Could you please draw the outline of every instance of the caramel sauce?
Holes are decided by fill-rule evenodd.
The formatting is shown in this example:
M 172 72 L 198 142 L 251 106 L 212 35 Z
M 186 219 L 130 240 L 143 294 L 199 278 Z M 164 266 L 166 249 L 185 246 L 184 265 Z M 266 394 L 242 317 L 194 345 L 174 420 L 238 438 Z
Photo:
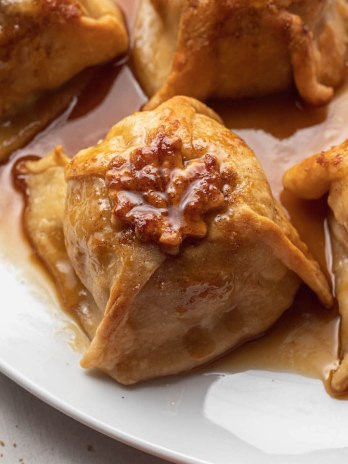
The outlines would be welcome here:
M 338 333 L 339 319 L 334 311 L 326 311 L 318 307 L 318 303 L 312 292 L 303 286 L 299 292 L 293 305 L 277 322 L 268 332 L 265 336 L 244 345 L 227 356 L 217 361 L 209 368 L 210 372 L 239 372 L 247 370 L 266 370 L 296 373 L 324 380 L 326 386 L 329 390 L 328 380 L 331 370 L 336 368 L 338 363 L 337 358 Z
M 226 125 L 243 138 L 254 150 L 266 173 L 276 197 L 282 202 L 294 224 L 316 258 L 329 275 L 330 270 L 326 263 L 330 261 L 330 250 L 325 249 L 325 218 L 327 210 L 325 201 L 309 202 L 301 201 L 282 191 L 281 179 L 285 170 L 307 156 L 342 142 L 348 135 L 348 85 L 339 91 L 330 105 L 317 109 L 305 108 L 293 93 L 240 102 L 212 102 L 212 106 L 223 118 Z M 72 156 L 79 150 L 94 144 L 104 137 L 109 128 L 124 117 L 139 109 L 147 100 L 126 64 L 108 65 L 99 69 L 82 93 L 76 95 L 69 107 L 49 128 L 44 130 L 25 147 L 13 153 L 7 163 L 0 168 L 0 213 L 1 217 L 0 240 L 6 244 L 5 257 L 22 269 L 35 274 L 37 280 L 47 288 L 53 288 L 47 280 L 39 277 L 39 268 L 31 266 L 33 253 L 24 236 L 21 223 L 23 199 L 12 183 L 11 171 L 15 162 L 21 157 L 33 154 L 43 156 L 57 145 L 63 145 L 65 152 Z M 294 372 L 327 380 L 329 372 L 337 363 L 339 318 L 336 309 L 328 311 L 322 308 L 314 295 L 307 288 L 302 288 L 293 305 L 265 336 L 255 341 L 250 342 L 206 368 L 210 372 L 238 372 L 250 369 L 263 369 Z M 134 20 L 135 1 L 119 0 L 130 22 Z M 6 138 L 0 130 L 0 145 L 6 143 Z M 27 129 L 24 121 L 22 130 Z

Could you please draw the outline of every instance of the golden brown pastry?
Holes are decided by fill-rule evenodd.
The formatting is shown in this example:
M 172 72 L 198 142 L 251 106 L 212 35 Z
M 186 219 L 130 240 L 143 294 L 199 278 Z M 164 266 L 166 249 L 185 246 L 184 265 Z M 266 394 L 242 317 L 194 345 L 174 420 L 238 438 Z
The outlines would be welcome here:
M 175 97 L 153 111 L 138 112 L 118 123 L 98 145 L 79 152 L 66 167 L 67 191 L 64 232 L 67 251 L 75 271 L 104 314 L 82 363 L 84 367 L 101 369 L 123 384 L 130 384 L 149 378 L 185 371 L 213 359 L 238 344 L 263 333 L 291 304 L 302 279 L 313 289 L 325 304 L 331 304 L 330 290 L 324 276 L 273 197 L 264 174 L 253 153 L 244 142 L 222 125 L 218 116 L 198 101 L 184 97 Z
M 284 177 L 284 186 L 300 198 L 309 199 L 317 199 L 328 193 L 328 203 L 330 207 L 329 221 L 333 258 L 333 270 L 335 278 L 335 286 L 341 317 L 340 335 L 341 363 L 337 370 L 332 375 L 331 384 L 334 391 L 340 393 L 348 391 L 348 207 L 348 140 L 341 145 L 328 151 L 312 156 L 288 171 Z
M 17 178 L 25 182 L 26 193 L 25 226 L 35 251 L 50 271 L 68 308 L 76 316 L 91 339 L 91 345 L 82 362 L 83 367 L 97 367 L 122 383 L 129 384 L 153 377 L 185 371 L 213 359 L 233 347 L 266 331 L 291 304 L 302 279 L 313 289 L 325 304 L 330 305 L 331 297 L 327 282 L 272 195 L 264 174 L 253 153 L 243 141 L 223 126 L 217 115 L 199 102 L 185 97 L 175 97 L 153 111 L 137 113 L 119 122 L 99 145 L 82 151 L 69 163 L 59 147 L 41 161 L 23 161 L 17 168 Z
M 128 36 L 122 14 L 113 0 L 25 0 L 21 1 L 0 1 L 0 117 L 13 113 L 37 98 L 43 93 L 61 85 L 87 67 L 106 62 L 125 52 L 128 46 Z
M 136 22 L 133 60 L 136 73 L 141 84 L 151 99 L 146 108 L 152 108 L 175 95 L 188 95 L 199 99 L 216 98 L 237 98 L 263 95 L 288 89 L 294 82 L 302 98 L 307 102 L 314 105 L 326 104 L 332 98 L 334 90 L 346 76 L 348 0 L 171 0 L 141 0 Z

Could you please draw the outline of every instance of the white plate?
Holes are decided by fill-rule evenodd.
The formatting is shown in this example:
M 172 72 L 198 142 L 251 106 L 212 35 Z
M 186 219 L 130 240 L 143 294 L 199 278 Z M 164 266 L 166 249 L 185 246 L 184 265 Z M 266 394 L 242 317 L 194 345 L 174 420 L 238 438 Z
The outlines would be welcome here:
M 2 183 L 0 178 L 1 191 L 0 200 L 0 278 L 1 292 L 0 315 L 0 370 L 29 391 L 64 413 L 101 432 L 135 447 L 175 462 L 226 464 L 340 464 L 348 462 L 348 401 L 335 400 L 326 393 L 320 381 L 294 375 L 261 371 L 250 371 L 236 374 L 199 372 L 183 377 L 174 377 L 129 388 L 124 388 L 104 376 L 89 373 L 79 367 L 80 353 L 69 348 L 69 341 L 77 330 L 61 311 L 47 279 L 29 261 L 29 248 L 18 242 L 14 231 L 20 211 L 16 205 L 13 223 L 4 224 L 3 220 L 9 207 L 13 215 L 13 193 Z M 301 152 L 301 142 L 310 136 L 305 128 L 281 141 L 266 134 L 261 138 L 261 131 L 253 136 L 242 130 L 238 130 L 258 152 L 285 150 L 289 155 L 289 165 L 305 155 Z M 342 138 L 342 122 L 338 115 L 325 122 L 318 121 L 315 132 L 310 131 L 311 149 L 313 153 L 325 145 L 329 146 Z M 55 143 L 64 143 L 64 136 L 73 130 L 77 146 L 70 146 L 68 152 L 75 152 L 82 135 L 86 138 L 84 127 L 86 119 L 99 118 L 98 109 L 92 114 L 76 120 L 67 128 L 57 127 Z M 51 150 L 44 137 L 28 146 L 28 153 L 42 154 Z M 103 134 L 90 133 L 86 142 L 93 143 Z M 121 85 L 127 74 L 125 68 L 114 85 Z M 115 122 L 111 105 L 106 128 Z M 134 88 L 134 110 L 140 101 Z M 118 104 L 122 108 L 123 93 L 119 92 Z

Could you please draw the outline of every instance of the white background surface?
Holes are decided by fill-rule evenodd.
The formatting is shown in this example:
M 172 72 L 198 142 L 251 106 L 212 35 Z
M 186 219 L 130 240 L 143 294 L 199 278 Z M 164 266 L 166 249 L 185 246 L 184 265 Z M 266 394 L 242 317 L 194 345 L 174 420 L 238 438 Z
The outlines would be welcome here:
M 112 464 L 167 464 L 167 461 L 148 455 L 109 438 L 95 431 L 62 414 L 24 390 L 6 377 L 0 373 L 0 464 L 7 464 Z

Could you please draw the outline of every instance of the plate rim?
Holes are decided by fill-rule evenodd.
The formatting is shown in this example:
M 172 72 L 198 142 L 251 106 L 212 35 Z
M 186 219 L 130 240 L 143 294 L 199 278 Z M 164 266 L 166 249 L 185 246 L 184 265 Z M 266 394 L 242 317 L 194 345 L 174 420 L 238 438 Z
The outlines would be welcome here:
M 143 439 L 123 431 L 118 428 L 111 427 L 104 423 L 81 411 L 67 402 L 60 399 L 36 383 L 31 380 L 17 369 L 11 366 L 0 357 L 0 372 L 19 386 L 37 398 L 58 411 L 76 421 L 108 437 L 140 451 L 168 461 L 177 464 L 214 464 L 211 462 L 191 457 L 182 453 Z

